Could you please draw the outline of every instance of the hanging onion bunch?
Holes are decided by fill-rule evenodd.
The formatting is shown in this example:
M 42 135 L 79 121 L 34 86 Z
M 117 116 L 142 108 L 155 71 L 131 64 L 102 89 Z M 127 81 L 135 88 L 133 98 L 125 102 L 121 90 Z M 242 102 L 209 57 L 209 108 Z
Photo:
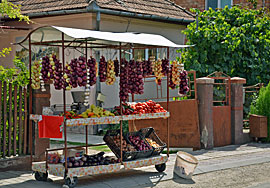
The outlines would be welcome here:
M 144 87 L 143 74 L 142 61 L 136 61 L 135 66 L 135 80 L 136 82 L 134 83 L 135 89 L 135 94 L 143 94 L 144 92 Z
M 40 72 L 41 70 L 40 61 L 35 61 L 32 67 L 32 82 L 31 87 L 34 89 L 40 89 Z
M 77 73 L 77 81 L 79 86 L 81 87 L 86 86 L 87 82 L 87 73 L 86 62 L 86 58 L 82 56 L 80 57 L 79 58 L 77 62 L 77 69 L 76 67 Z
M 150 60 L 147 60 L 143 61 L 143 65 L 142 63 L 143 69 L 143 75 L 144 77 L 152 75 L 153 71 L 152 70 L 152 61 Z
M 179 90 L 179 95 L 186 95 L 189 91 L 188 83 L 188 79 L 187 78 L 188 74 L 186 70 L 185 70 L 181 72 L 180 75 L 180 80 L 181 78 Z
M 95 59 L 91 56 L 89 60 L 88 58 L 87 64 L 89 71 L 89 82 L 90 86 L 92 86 L 96 84 L 97 79 L 96 74 L 97 76 L 97 71 L 96 66 L 97 64 Z
M 70 79 L 70 83 L 72 86 L 72 88 L 76 88 L 78 86 L 77 81 L 77 72 L 76 74 L 77 68 L 77 59 L 75 58 L 76 59 L 72 59 L 69 65 L 70 69 L 70 75 L 68 75 Z
M 60 89 L 64 88 L 64 81 L 63 74 L 62 65 L 59 60 L 56 59 L 56 56 L 52 56 L 53 61 L 51 61 L 51 65 L 53 65 L 54 84 L 56 90 L 62 90 Z
M 117 58 L 114 60 L 114 68 L 115 76 L 118 77 L 119 76 L 120 68 L 119 62 Z
M 174 89 L 176 89 L 176 85 L 177 86 L 173 81 L 173 72 L 172 74 L 173 70 L 173 65 L 171 65 L 169 69 L 169 88 Z
M 171 70 L 172 68 L 171 72 L 172 82 L 177 85 L 181 84 L 180 83 L 180 65 L 177 61 L 173 61 L 172 63 Z
M 159 58 L 157 61 L 153 63 L 153 71 L 156 78 L 156 83 L 159 85 L 161 85 L 161 80 L 164 75 L 163 76 L 162 69 L 162 62 Z
M 135 62 L 134 60 L 130 60 L 129 65 L 129 76 L 128 74 L 129 82 L 128 80 L 129 88 L 129 93 L 134 94 L 143 94 L 143 88 L 144 90 L 143 84 L 144 86 L 143 77 L 143 72 L 142 63 L 141 61 L 137 61 Z
M 64 80 L 64 88 L 67 90 L 71 90 L 72 87 L 70 79 L 72 75 L 71 72 L 71 68 L 69 64 L 66 64 L 65 67 L 65 72 L 63 76 Z
M 166 76 L 169 70 L 169 60 L 165 58 L 166 59 L 162 59 L 162 72 L 164 76 Z
M 42 67 L 41 69 L 42 79 L 44 82 L 48 82 L 49 80 L 53 78 L 53 72 L 52 65 L 50 63 L 50 57 L 46 56 L 42 58 Z M 52 57 L 51 59 L 53 60 Z
M 109 60 L 107 64 L 107 73 L 106 84 L 109 85 L 113 85 L 116 79 L 115 76 L 115 71 L 114 73 L 115 68 L 114 65 L 114 61 L 110 60 Z
M 120 71 L 120 89 L 119 96 L 122 101 L 122 102 L 126 102 L 128 99 L 129 88 L 128 87 L 128 62 L 124 59 L 121 60 Z
M 102 56 L 100 60 L 99 67 L 99 76 L 100 82 L 104 82 L 106 81 L 107 69 L 107 63 L 104 56 Z

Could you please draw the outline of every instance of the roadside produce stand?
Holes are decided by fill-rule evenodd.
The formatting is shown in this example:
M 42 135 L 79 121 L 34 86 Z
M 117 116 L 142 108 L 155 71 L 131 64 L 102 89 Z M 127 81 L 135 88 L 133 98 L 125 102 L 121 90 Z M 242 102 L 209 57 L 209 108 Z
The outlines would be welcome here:
M 172 89 L 172 83 L 170 83 L 172 74 L 169 70 L 169 47 L 182 48 L 188 45 L 178 45 L 159 35 L 131 33 L 120 33 L 104 32 L 70 28 L 51 26 L 44 26 L 36 29 L 29 33 L 27 37 L 18 44 L 25 47 L 29 48 L 29 58 L 30 84 L 31 88 L 36 89 L 40 88 L 40 83 L 39 74 L 44 82 L 53 80 L 55 88 L 59 90 L 63 90 L 64 119 L 63 124 L 64 143 L 65 148 L 49 149 L 46 150 L 46 161 L 42 162 L 32 162 L 32 139 L 30 139 L 30 146 L 32 169 L 35 173 L 35 178 L 38 180 L 47 181 L 48 174 L 64 177 L 66 186 L 73 187 L 77 184 L 77 177 L 106 173 L 152 165 L 155 165 L 157 170 L 161 172 L 165 170 L 167 161 L 169 156 L 169 119 L 170 115 L 169 110 L 169 85 Z M 96 84 L 96 76 L 98 75 L 101 82 L 106 81 L 107 85 L 112 85 L 115 80 L 114 73 L 110 74 L 109 65 L 113 65 L 113 61 L 109 61 L 105 64 L 105 58 L 100 60 L 98 70 L 96 61 L 92 57 L 87 61 L 88 56 L 87 49 L 110 49 L 119 50 L 120 69 L 117 74 L 120 76 L 120 106 L 116 109 L 116 114 L 112 114 L 103 110 L 105 117 L 96 116 L 92 111 L 101 109 L 97 107 L 91 106 L 92 110 L 88 112 L 92 115 L 86 114 L 87 119 L 81 115 L 75 119 L 67 119 L 66 104 L 66 90 L 79 86 L 83 86 L 90 91 L 90 85 Z M 167 60 L 163 61 L 156 65 L 161 67 L 165 62 L 165 71 L 162 76 L 155 73 L 157 85 L 165 75 L 167 78 L 167 106 L 165 111 L 160 105 L 150 101 L 143 104 L 150 108 L 148 110 L 144 109 L 140 110 L 136 103 L 130 104 L 136 109 L 129 113 L 123 113 L 123 105 L 127 105 L 130 92 L 134 103 L 134 94 L 143 94 L 143 89 L 142 64 L 133 61 L 127 62 L 121 56 L 123 50 L 138 49 L 146 49 L 159 48 L 167 48 Z M 85 154 L 86 158 L 83 164 L 88 164 L 88 160 L 103 158 L 102 152 L 94 156 L 87 156 L 88 140 L 87 141 L 88 126 L 97 125 L 99 124 L 120 124 L 120 131 L 116 133 L 108 131 L 104 138 L 105 141 L 119 159 L 117 162 L 110 163 L 105 160 L 97 165 L 88 165 L 80 166 L 76 164 L 76 168 L 69 167 L 71 158 L 68 158 L 68 150 L 82 147 L 67 147 L 67 127 L 85 126 L 86 134 Z M 136 133 L 128 133 L 128 135 L 123 135 L 123 121 L 127 120 L 150 119 L 155 118 L 167 118 L 167 143 L 165 144 L 158 138 L 153 129 L 143 129 Z M 55 56 L 49 57 L 44 57 L 41 72 L 35 72 L 32 67 L 31 49 L 32 45 L 51 46 L 60 47 L 62 50 L 62 63 L 57 60 Z M 85 49 L 84 57 L 74 60 L 69 64 L 65 64 L 65 48 L 79 49 Z M 48 164 L 48 158 L 49 152 L 52 152 L 62 150 L 64 155 L 64 163 L 52 164 Z M 42 115 L 32 114 L 32 89 L 29 90 L 29 109 L 30 119 L 37 122 L 42 119 Z M 122 71 L 132 70 L 134 74 L 142 74 L 134 76 L 133 82 L 137 86 L 127 85 L 127 75 Z M 133 148 L 132 158 L 126 158 L 127 150 L 124 152 L 124 145 Z M 112 140 L 117 137 L 121 145 L 117 151 L 115 143 L 110 144 L 110 139 Z M 180 93 L 186 92 L 188 88 L 184 83 L 179 90 Z M 167 155 L 160 154 L 167 145 Z M 81 67 L 72 66 L 78 61 Z M 76 81 L 71 80 L 75 78 L 73 74 L 77 74 Z M 152 145 L 159 143 L 160 148 Z M 46 63 L 46 61 L 53 61 L 53 64 Z M 32 134 L 31 122 L 29 133 Z M 80 69 L 88 64 L 88 68 Z M 130 91 L 124 90 L 130 86 Z M 135 151 L 134 147 L 140 147 L 140 148 Z M 38 67 L 38 62 L 33 65 Z M 103 75 L 105 68 L 107 73 Z M 181 82 L 185 82 L 184 77 Z M 51 68 L 53 69 L 50 75 Z

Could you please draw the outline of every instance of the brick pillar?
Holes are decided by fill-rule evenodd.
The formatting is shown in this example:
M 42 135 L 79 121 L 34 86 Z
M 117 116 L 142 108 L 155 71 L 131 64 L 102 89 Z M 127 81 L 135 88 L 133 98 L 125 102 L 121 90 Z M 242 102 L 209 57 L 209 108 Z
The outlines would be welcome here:
M 42 92 L 41 89 L 37 90 L 33 90 L 33 114 L 42 114 L 42 111 L 43 107 L 50 107 L 50 96 L 51 98 L 50 90 L 50 85 L 48 84 L 45 85 L 46 91 Z M 38 126 L 35 122 L 35 124 L 33 127 L 34 133 L 35 133 L 33 141 L 34 141 L 33 146 L 34 144 L 33 148 L 34 160 L 36 161 L 45 160 L 45 150 L 50 147 L 50 140 L 47 138 L 39 138 L 38 133 Z
M 237 77 L 233 77 L 232 79 L 231 77 L 231 122 L 232 144 L 240 144 L 244 143 L 243 124 L 243 84 L 247 83 L 246 82 L 246 79 Z
M 201 142 L 203 146 L 203 148 L 210 149 L 214 147 L 213 123 L 213 87 L 214 79 L 204 77 L 196 80 L 197 82 L 197 88 L 199 104 L 198 106 L 199 112 L 199 122 L 200 126 Z

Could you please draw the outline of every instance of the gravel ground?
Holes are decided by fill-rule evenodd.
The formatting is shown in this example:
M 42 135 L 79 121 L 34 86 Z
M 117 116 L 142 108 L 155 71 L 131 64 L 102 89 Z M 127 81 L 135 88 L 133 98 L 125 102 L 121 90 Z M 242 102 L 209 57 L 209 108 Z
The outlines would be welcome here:
M 270 188 L 270 163 L 263 163 L 261 164 L 253 165 L 225 170 L 218 171 L 199 175 L 193 176 L 193 180 L 185 180 L 177 177 L 172 180 L 160 182 L 156 185 L 152 184 L 147 184 L 140 187 L 144 187 L 171 188 L 175 187 L 192 188 L 220 188 L 224 187 L 235 188 L 247 188 L 245 187 L 254 188 L 266 187 Z

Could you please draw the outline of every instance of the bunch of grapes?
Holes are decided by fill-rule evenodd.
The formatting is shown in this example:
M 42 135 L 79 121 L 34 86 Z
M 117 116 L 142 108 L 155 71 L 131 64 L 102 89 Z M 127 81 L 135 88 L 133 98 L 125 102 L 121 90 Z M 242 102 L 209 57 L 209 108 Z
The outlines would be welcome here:
M 153 71 L 152 70 L 152 62 L 150 60 L 147 60 L 143 61 L 142 68 L 143 66 L 143 73 L 144 77 L 151 75 L 152 75 Z
M 159 58 L 157 61 L 153 63 L 153 68 L 152 66 L 154 74 L 156 78 L 156 83 L 159 85 L 161 85 L 161 80 L 164 75 L 163 76 L 162 69 L 162 62 Z
M 115 71 L 114 62 L 111 60 L 109 60 L 107 66 L 107 75 L 106 84 L 109 85 L 113 85 L 116 79 L 115 78 L 115 74 L 114 69 Z
M 115 76 L 118 77 L 119 76 L 120 68 L 119 62 L 117 58 L 115 61 L 114 59 L 114 68 Z
M 187 78 L 188 74 L 186 70 L 185 70 L 181 72 L 180 75 L 180 80 L 181 78 L 179 90 L 179 95 L 186 95 L 188 93 L 189 89 L 188 84 L 188 80 Z
M 80 56 L 77 62 L 77 69 L 76 67 L 77 73 L 76 71 L 77 75 L 77 82 L 80 87 L 85 86 L 86 86 L 87 82 L 87 73 L 86 62 L 86 58 L 81 56 L 81 58 Z
M 31 87 L 34 89 L 40 89 L 40 63 L 39 61 L 35 61 L 32 67 L 32 82 Z
M 53 60 L 53 58 L 51 57 L 46 56 L 42 58 L 42 68 L 41 70 L 42 78 L 44 82 L 48 82 L 51 79 L 53 79 L 53 71 L 51 63 L 50 65 L 50 60 L 54 61 Z
M 92 86 L 96 84 L 97 78 L 96 76 L 97 72 L 96 66 L 97 66 L 96 60 L 91 56 L 87 63 L 87 64 L 89 71 L 89 78 L 90 86 Z
M 64 81 L 63 74 L 62 65 L 59 60 L 56 59 L 56 56 L 52 56 L 53 61 L 51 61 L 52 66 L 53 65 L 52 69 L 53 69 L 54 76 L 53 80 L 54 78 L 54 85 L 56 90 L 62 90 L 60 89 L 64 88 Z
M 171 68 L 172 70 L 171 69 L 172 82 L 177 85 L 181 84 L 180 83 L 180 65 L 177 61 L 173 61 Z
M 127 101 L 129 96 L 128 95 L 129 91 L 128 84 L 128 62 L 124 59 L 121 60 L 120 71 L 120 89 L 119 96 L 122 101 L 125 102 Z
M 106 81 L 107 69 L 107 63 L 104 56 L 102 56 L 100 60 L 99 67 L 99 76 L 100 82 L 104 82 Z
M 173 69 L 173 64 L 169 69 L 169 87 L 172 89 L 176 89 L 176 85 L 173 81 L 173 73 L 172 75 Z
M 169 60 L 165 58 L 166 59 L 162 59 L 162 71 L 163 75 L 165 75 L 166 76 L 169 70 Z

